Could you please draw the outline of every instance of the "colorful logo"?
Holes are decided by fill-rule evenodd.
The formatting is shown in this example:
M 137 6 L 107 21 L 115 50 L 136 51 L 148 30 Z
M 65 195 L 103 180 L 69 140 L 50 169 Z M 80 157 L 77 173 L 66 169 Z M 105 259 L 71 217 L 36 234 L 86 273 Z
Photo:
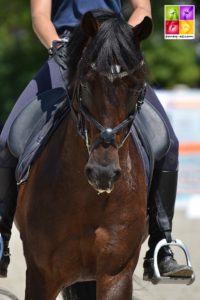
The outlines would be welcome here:
M 165 39 L 194 39 L 195 37 L 195 6 L 193 5 L 165 5 L 164 9 L 165 20 L 164 24 L 165 28 Z

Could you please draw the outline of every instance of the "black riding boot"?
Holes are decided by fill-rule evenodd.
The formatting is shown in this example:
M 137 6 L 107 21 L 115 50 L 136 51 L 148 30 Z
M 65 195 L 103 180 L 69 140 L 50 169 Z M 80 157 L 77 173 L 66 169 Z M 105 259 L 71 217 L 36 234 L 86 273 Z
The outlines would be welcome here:
M 13 157 L 6 146 L 0 153 L 0 233 L 2 237 L 4 246 L 3 253 L 2 257 L 0 261 L 0 277 L 7 277 L 7 269 L 10 261 L 9 242 L 11 235 L 11 230 L 14 216 L 16 207 L 17 191 L 17 187 L 15 177 L 15 168 L 17 163 L 17 159 Z
M 15 169 L 13 168 L 0 168 L 0 233 L 1 233 L 4 245 L 3 255 L 0 261 L 0 277 L 7 277 L 7 269 L 10 261 L 9 242 L 11 236 L 11 232 L 14 215 L 15 214 L 17 194 L 17 187 L 15 179 Z
M 148 242 L 149 248 L 144 259 L 144 271 L 143 280 L 151 280 L 154 274 L 153 263 L 153 256 L 155 248 L 158 242 L 164 238 L 166 238 L 167 242 L 171 242 L 172 221 L 174 213 L 174 209 L 176 196 L 177 181 L 178 171 L 155 171 L 154 174 L 150 192 L 149 197 L 148 211 L 149 215 L 149 233 L 150 237 Z M 179 265 L 173 257 L 173 254 L 171 250 L 168 246 L 165 246 L 160 249 L 158 256 L 158 264 L 160 272 L 162 276 L 181 277 L 191 277 L 193 272 L 191 268 L 186 265 Z

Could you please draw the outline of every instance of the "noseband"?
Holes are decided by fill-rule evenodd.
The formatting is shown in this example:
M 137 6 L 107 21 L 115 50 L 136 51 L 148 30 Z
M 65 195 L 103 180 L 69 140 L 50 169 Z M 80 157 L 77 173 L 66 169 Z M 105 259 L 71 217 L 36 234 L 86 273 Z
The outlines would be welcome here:
M 76 119 L 78 132 L 84 140 L 86 144 L 89 155 L 98 145 L 102 144 L 106 148 L 111 145 L 112 145 L 117 149 L 121 148 L 126 140 L 130 133 L 131 126 L 134 120 L 136 115 L 140 110 L 144 101 L 145 96 L 146 92 L 146 82 L 140 91 L 136 104 L 135 110 L 124 120 L 120 124 L 113 128 L 107 128 L 105 127 L 97 121 L 83 104 L 82 99 L 81 84 L 75 87 L 71 105 L 72 112 Z M 110 73 L 104 72 L 100 72 L 100 74 L 108 78 L 112 82 L 117 78 L 122 78 L 129 75 L 133 74 L 138 68 L 144 64 L 143 59 L 136 67 L 128 72 L 127 71 L 119 73 L 116 73 L 117 68 L 119 70 L 119 66 L 114 68 L 115 72 L 112 73 L 113 68 Z M 99 137 L 91 146 L 89 143 L 88 131 L 85 123 L 85 119 L 92 124 L 93 124 L 100 133 Z M 127 128 L 127 131 L 123 139 L 119 145 L 116 141 L 116 136 L 121 130 Z M 79 104 L 79 110 L 77 113 L 73 107 L 73 101 L 76 96 Z M 93 63 L 90 67 L 95 71 L 95 66 Z

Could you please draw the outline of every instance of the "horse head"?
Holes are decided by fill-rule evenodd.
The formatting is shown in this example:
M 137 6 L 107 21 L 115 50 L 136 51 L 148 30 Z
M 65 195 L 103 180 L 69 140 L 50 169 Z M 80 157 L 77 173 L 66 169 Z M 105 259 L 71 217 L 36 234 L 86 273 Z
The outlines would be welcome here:
M 121 161 L 128 151 L 128 138 L 132 124 L 136 114 L 140 109 L 144 99 L 145 93 L 145 85 L 144 62 L 140 49 L 140 41 L 148 36 L 151 30 L 151 19 L 145 18 L 141 24 L 133 28 L 129 25 L 119 16 L 110 12 L 95 11 L 89 12 L 84 16 L 80 27 L 74 33 L 69 44 L 69 71 L 71 82 L 72 98 L 71 107 L 77 123 L 79 132 L 84 140 L 88 150 L 89 158 L 85 168 L 85 173 L 89 183 L 100 193 L 105 192 L 110 193 L 114 187 L 114 183 L 119 179 L 123 170 Z M 82 35 L 81 43 L 82 47 L 78 46 L 77 41 L 79 40 Z

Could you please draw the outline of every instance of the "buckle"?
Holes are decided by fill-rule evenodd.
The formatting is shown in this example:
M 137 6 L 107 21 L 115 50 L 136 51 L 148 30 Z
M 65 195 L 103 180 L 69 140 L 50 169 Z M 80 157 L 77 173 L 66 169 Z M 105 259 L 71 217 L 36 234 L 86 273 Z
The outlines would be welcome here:
M 186 261 L 187 266 L 192 268 L 192 266 L 189 252 L 186 246 L 182 241 L 178 239 L 172 240 L 172 242 L 167 242 L 167 240 L 166 239 L 162 239 L 156 246 L 155 250 L 154 251 L 154 266 L 153 264 L 154 270 L 154 275 L 151 281 L 152 281 L 153 284 L 160 284 L 158 283 L 165 284 L 184 284 L 188 285 L 192 284 L 195 280 L 195 276 L 194 271 L 191 277 L 171 277 L 161 276 L 158 266 L 158 254 L 161 248 L 165 246 L 176 246 L 182 249 L 185 255 Z
M 1 234 L 0 235 L 0 261 L 1 259 L 3 254 L 4 246 L 3 240 Z

